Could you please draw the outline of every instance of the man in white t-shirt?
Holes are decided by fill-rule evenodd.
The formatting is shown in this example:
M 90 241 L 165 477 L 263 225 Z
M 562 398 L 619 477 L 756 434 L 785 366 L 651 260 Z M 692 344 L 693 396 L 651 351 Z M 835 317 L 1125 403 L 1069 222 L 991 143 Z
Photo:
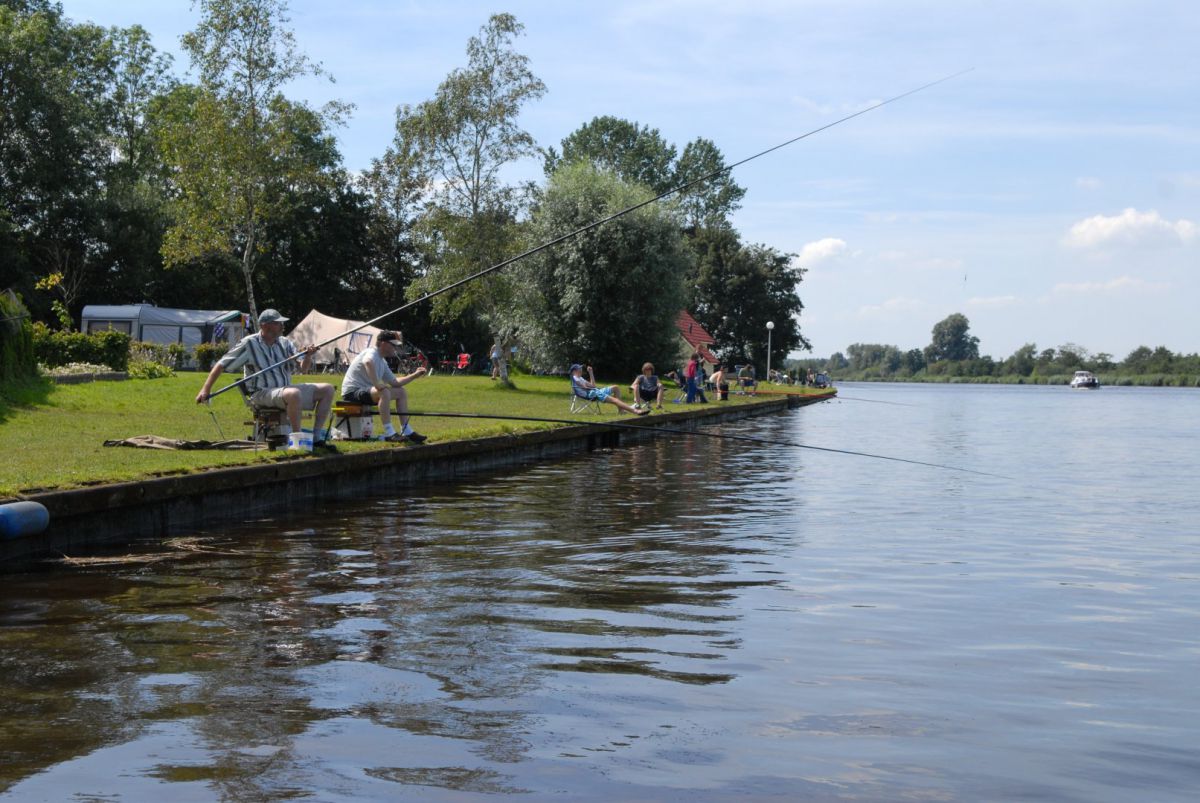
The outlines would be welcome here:
M 421 368 L 401 378 L 397 378 L 385 361 L 395 355 L 398 345 L 402 343 L 402 336 L 398 332 L 383 330 L 376 337 L 376 344 L 357 355 L 346 372 L 342 386 L 342 396 L 347 401 L 362 404 L 379 404 L 381 422 L 384 427 L 384 440 L 393 442 L 406 441 L 418 444 L 425 442 L 427 437 L 416 432 L 411 428 L 407 414 L 407 395 L 404 385 L 425 375 L 427 369 Z M 401 418 L 402 430 L 398 433 L 391 422 L 391 403 L 394 398 L 396 405 L 396 412 Z

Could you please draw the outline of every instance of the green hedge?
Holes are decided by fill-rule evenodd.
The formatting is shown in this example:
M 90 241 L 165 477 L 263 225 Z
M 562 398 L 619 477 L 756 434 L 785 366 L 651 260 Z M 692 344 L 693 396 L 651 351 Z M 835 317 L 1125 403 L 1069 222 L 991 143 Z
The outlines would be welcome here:
M 229 350 L 229 344 L 225 342 L 219 342 L 217 343 L 203 343 L 197 346 L 195 350 L 195 354 L 201 371 L 207 372 L 211 370 L 214 363 Z
M 37 375 L 37 362 L 34 349 L 33 330 L 27 310 L 16 295 L 10 291 L 0 292 L 0 383 L 29 378 Z
M 37 362 L 49 367 L 56 367 L 75 362 L 81 362 L 106 365 L 115 371 L 126 371 L 129 361 L 130 339 L 127 334 L 114 331 L 106 331 L 89 334 L 74 332 L 53 331 L 40 323 L 33 326 L 33 344 Z

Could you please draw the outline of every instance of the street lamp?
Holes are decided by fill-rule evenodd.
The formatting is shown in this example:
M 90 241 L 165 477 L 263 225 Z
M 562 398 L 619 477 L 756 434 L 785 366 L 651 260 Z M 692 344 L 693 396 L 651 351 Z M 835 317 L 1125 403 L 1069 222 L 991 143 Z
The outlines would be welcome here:
M 770 383 L 771 377 L 770 367 L 771 355 L 771 335 L 775 325 L 771 320 L 766 323 L 766 328 L 768 332 L 768 347 L 766 369 L 767 367 L 766 378 L 767 382 Z

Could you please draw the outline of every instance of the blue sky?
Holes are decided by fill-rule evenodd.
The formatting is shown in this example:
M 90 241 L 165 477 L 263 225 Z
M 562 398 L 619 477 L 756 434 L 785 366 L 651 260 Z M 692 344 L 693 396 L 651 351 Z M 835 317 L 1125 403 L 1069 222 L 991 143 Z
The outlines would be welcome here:
M 513 12 L 527 27 L 519 46 L 549 90 L 522 118 L 541 146 L 553 145 L 589 118 L 607 113 L 651 125 L 680 146 L 698 135 L 711 138 L 731 162 L 881 99 L 969 66 L 974 72 L 741 167 L 734 176 L 748 191 L 735 221 L 746 239 L 796 253 L 805 273 L 801 326 L 819 356 L 858 341 L 924 347 L 934 323 L 952 312 L 966 313 L 983 352 L 1002 358 L 1027 341 L 1046 349 L 1070 342 L 1121 357 L 1140 343 L 1189 352 L 1200 350 L 1196 308 L 1200 285 L 1200 6 L 1193 2 L 838 2 L 613 0 L 605 3 L 525 2 L 293 1 L 290 15 L 299 46 L 338 80 L 300 82 L 290 94 L 317 103 L 337 97 L 357 106 L 339 139 L 348 168 L 363 168 L 391 142 L 395 106 L 427 99 L 446 72 L 465 63 L 464 43 L 495 11 Z M 143 24 L 160 49 L 178 53 L 178 36 L 193 26 L 197 15 L 186 0 L 63 0 L 68 17 L 110 25 Z M 536 178 L 540 167 L 530 163 L 518 171 Z

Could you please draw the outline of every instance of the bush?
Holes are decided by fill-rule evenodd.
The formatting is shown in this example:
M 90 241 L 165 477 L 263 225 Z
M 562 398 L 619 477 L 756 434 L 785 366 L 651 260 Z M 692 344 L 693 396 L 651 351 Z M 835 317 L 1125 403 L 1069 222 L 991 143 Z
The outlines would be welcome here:
M 130 345 L 129 352 L 129 375 L 131 379 L 149 379 L 164 378 L 174 376 L 174 371 L 172 367 L 175 363 L 177 351 L 187 351 L 179 344 L 171 344 L 167 345 L 149 342 L 135 342 Z
M 128 370 L 129 377 L 132 379 L 149 379 L 168 378 L 174 376 L 174 372 L 170 366 L 156 361 L 138 361 L 130 363 Z
M 0 383 L 29 378 L 37 375 L 37 364 L 33 342 L 33 330 L 27 310 L 16 295 L 10 290 L 0 294 Z
M 130 338 L 126 333 L 111 331 L 98 332 L 90 335 L 78 332 L 53 331 L 39 322 L 33 326 L 33 343 L 37 361 L 51 368 L 72 363 L 90 363 L 103 364 L 115 371 L 125 371 L 129 362 Z
M 206 372 L 210 371 L 215 362 L 228 351 L 230 345 L 226 342 L 220 342 L 218 343 L 204 343 L 197 346 L 195 350 L 195 355 L 198 361 L 200 370 Z

